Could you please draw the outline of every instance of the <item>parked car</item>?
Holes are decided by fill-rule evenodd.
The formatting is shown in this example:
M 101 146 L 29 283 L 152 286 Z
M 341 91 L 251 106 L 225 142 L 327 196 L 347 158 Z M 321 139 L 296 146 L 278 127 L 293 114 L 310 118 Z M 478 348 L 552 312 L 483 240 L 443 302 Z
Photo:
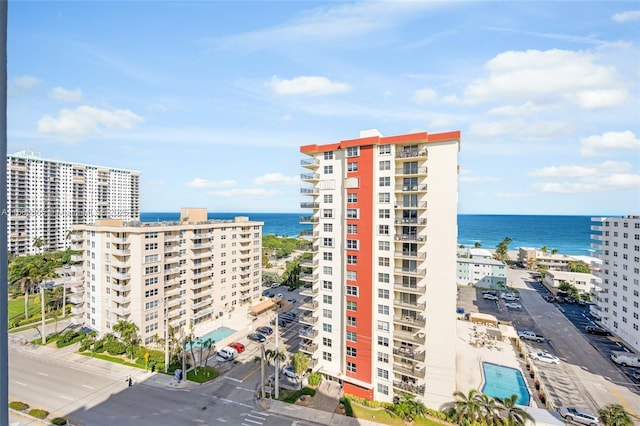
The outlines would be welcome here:
M 278 321 L 278 326 L 282 328 L 285 328 L 287 326 L 288 322 L 281 318 L 279 318 Z
M 263 290 L 262 294 L 260 295 L 264 296 L 269 297 L 268 294 L 269 296 L 270 292 L 269 290 Z
M 263 326 L 256 329 L 257 332 L 266 336 L 271 336 L 269 335 L 273 334 L 273 330 L 271 327 L 267 326 Z
M 612 333 L 605 329 L 596 325 L 590 325 L 585 327 L 585 331 L 590 334 L 606 336 L 610 336 L 613 334 Z
M 483 296 L 486 295 L 488 295 L 497 296 L 497 292 L 493 290 L 482 291 Z
M 272 283 L 271 286 L 272 289 L 278 288 L 280 285 L 277 283 Z
M 294 286 L 290 286 L 286 289 L 289 291 L 295 291 L 296 289 L 296 287 Z
M 229 346 L 225 346 L 220 349 L 216 352 L 216 360 L 219 361 L 230 361 L 234 359 L 238 356 L 238 352 L 236 349 Z
M 632 376 L 634 379 L 640 382 L 640 372 L 637 371 L 633 373 Z
M 239 354 L 245 351 L 245 346 L 242 344 L 238 342 L 235 342 L 228 344 L 228 346 L 233 348 L 236 349 Z
M 564 419 L 568 421 L 591 426 L 597 426 L 601 425 L 598 415 L 588 410 L 576 407 L 561 406 L 558 410 L 560 414 Z
M 262 342 L 266 341 L 266 337 L 263 335 L 259 333 L 252 333 L 247 336 L 248 340 L 249 339 L 256 342 Z
M 500 299 L 495 295 L 488 293 L 484 294 L 483 295 L 483 299 L 488 300 L 494 300 L 496 301 Z
M 500 295 L 500 298 L 505 299 L 519 299 L 519 296 L 515 293 L 509 292 L 505 292 Z
M 536 334 L 535 332 L 529 331 L 522 331 L 517 333 L 520 339 L 531 340 L 541 343 L 545 341 L 545 338 L 541 335 Z
M 300 376 L 294 371 L 292 366 L 291 365 L 287 365 L 282 369 L 282 373 L 287 377 L 292 378 L 298 380 L 300 379 Z
M 291 303 L 295 303 L 298 301 L 294 298 L 290 298 L 286 300 Z
M 520 303 L 512 302 L 507 302 L 506 304 L 505 302 L 505 307 L 507 307 L 509 309 L 515 309 L 517 310 L 522 309 L 522 305 Z
M 534 360 L 543 362 L 551 364 L 559 364 L 559 358 L 556 357 L 546 352 L 536 352 L 538 353 L 534 353 L 530 354 L 530 358 Z
M 283 298 L 284 298 L 283 294 L 281 293 L 279 293 L 275 296 L 282 299 Z
M 640 356 L 633 353 L 618 351 L 613 351 L 611 354 L 611 359 L 617 364 L 623 366 L 640 367 Z

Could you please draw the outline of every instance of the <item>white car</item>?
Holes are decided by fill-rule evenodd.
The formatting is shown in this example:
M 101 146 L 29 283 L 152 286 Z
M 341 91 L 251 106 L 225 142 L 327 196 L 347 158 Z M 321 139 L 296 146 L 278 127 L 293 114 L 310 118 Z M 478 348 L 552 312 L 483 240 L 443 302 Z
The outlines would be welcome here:
M 300 376 L 294 371 L 292 366 L 288 365 L 289 366 L 285 366 L 282 370 L 282 373 L 287 377 L 292 378 L 298 380 L 300 379 Z
M 557 409 L 562 417 L 569 422 L 573 422 L 586 425 L 593 426 L 597 426 L 601 425 L 598 415 L 588 410 L 576 407 L 561 406 Z
M 271 288 L 278 288 L 280 285 L 277 283 L 272 283 L 271 286 Z
M 536 352 L 538 353 L 534 353 L 530 354 L 530 358 L 534 360 L 543 362 L 551 364 L 559 364 L 560 359 L 546 352 Z
M 520 303 L 512 302 L 507 302 L 506 304 L 505 302 L 505 307 L 509 308 L 510 309 L 522 309 L 522 305 Z
M 489 300 L 493 300 L 496 301 L 500 299 L 496 296 L 492 294 L 483 294 L 483 299 Z

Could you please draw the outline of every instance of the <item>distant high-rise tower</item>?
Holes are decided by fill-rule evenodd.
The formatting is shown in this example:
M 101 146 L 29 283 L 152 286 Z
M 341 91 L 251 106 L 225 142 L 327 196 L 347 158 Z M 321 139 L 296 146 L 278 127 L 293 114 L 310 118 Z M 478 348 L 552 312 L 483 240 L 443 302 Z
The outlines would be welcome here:
M 74 224 L 94 223 L 97 219 L 108 218 L 117 218 L 125 221 L 138 220 L 140 207 L 139 172 L 134 171 L 45 159 L 41 158 L 40 153 L 31 151 L 21 151 L 7 157 L 7 180 L 8 250 L 11 255 L 16 255 L 33 253 L 37 250 L 33 245 L 35 238 L 43 238 L 45 245 L 44 250 L 54 251 L 69 247 L 69 232 Z
M 362 131 L 360 138 L 324 145 L 301 146 L 301 152 L 311 157 L 302 161 L 302 166 L 310 171 L 300 177 L 310 185 L 300 191 L 312 199 L 300 207 L 311 209 L 313 214 L 300 220 L 313 226 L 311 233 L 313 260 L 302 264 L 308 269 L 300 275 L 308 284 L 303 294 L 314 298 L 300 307 L 308 314 L 299 321 L 308 327 L 301 330 L 301 350 L 312 357 L 311 365 L 328 379 L 342 383 L 345 392 L 370 399 L 389 401 L 405 392 L 413 395 L 430 407 L 437 408 L 452 398 L 455 388 L 457 203 L 458 156 L 460 131 L 434 134 L 420 133 L 383 137 L 376 130 Z
M 599 316 L 603 325 L 622 339 L 636 350 L 640 352 L 640 216 L 635 215 L 622 217 L 596 217 L 592 219 L 593 240 L 598 242 L 592 245 L 596 251 L 595 255 L 602 260 L 601 270 L 597 273 L 602 280 L 595 306 L 591 307 L 594 312 L 595 316 Z

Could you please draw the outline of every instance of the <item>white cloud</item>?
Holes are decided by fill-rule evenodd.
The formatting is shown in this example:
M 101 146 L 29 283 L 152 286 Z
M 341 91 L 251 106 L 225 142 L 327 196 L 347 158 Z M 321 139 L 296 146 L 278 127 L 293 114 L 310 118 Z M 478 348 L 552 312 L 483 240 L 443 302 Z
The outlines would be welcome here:
M 532 195 L 529 193 L 512 193 L 501 192 L 497 192 L 492 194 L 497 198 L 524 198 L 529 197 Z
M 254 199 L 258 198 L 262 199 L 282 195 L 284 192 L 277 190 L 270 190 L 258 188 L 253 189 L 249 188 L 242 189 L 241 187 L 237 189 L 231 189 L 227 190 L 217 191 L 208 192 L 207 195 L 214 197 L 233 198 L 250 198 Z
M 17 77 L 8 81 L 7 89 L 8 95 L 13 96 L 17 96 L 28 92 L 37 88 L 42 84 L 42 80 L 32 76 L 27 75 L 23 76 Z
M 536 183 L 532 187 L 540 192 L 551 193 L 588 193 L 605 192 L 630 189 L 637 189 L 640 185 L 640 174 L 633 174 L 631 164 L 626 162 L 606 161 L 599 164 L 585 165 L 574 165 L 554 166 L 531 171 L 528 176 L 555 179 L 562 179 L 561 181 Z
M 437 93 L 435 90 L 428 88 L 417 90 L 414 94 L 412 98 L 413 101 L 419 104 L 432 103 L 436 102 L 437 98 Z
M 68 90 L 61 87 L 55 87 L 49 91 L 49 95 L 51 98 L 68 102 L 72 102 L 79 103 L 84 101 L 83 95 L 81 89 L 77 88 L 74 90 Z
M 517 116 L 537 114 L 538 113 L 549 110 L 549 107 L 545 107 L 536 104 L 532 102 L 527 102 L 520 105 L 507 105 L 490 109 L 487 113 L 489 115 L 498 115 Z
M 613 15 L 612 19 L 617 22 L 630 22 L 640 20 L 640 10 L 630 10 L 632 11 L 627 11 L 619 13 Z
M 299 185 L 301 182 L 299 176 L 285 176 L 279 173 L 268 173 L 255 179 L 254 183 L 258 185 Z
M 486 176 L 460 176 L 459 178 L 459 182 L 462 183 L 468 184 L 483 183 L 494 183 L 500 181 L 500 179 L 496 177 Z
M 345 83 L 332 82 L 328 78 L 320 76 L 305 76 L 297 77 L 289 80 L 279 79 L 276 75 L 266 85 L 279 95 L 324 95 L 334 93 L 340 93 L 348 91 L 351 87 Z
M 487 62 L 486 67 L 489 74 L 487 78 L 475 80 L 465 88 L 465 101 L 471 104 L 492 101 L 513 101 L 543 103 L 572 102 L 583 108 L 596 108 L 620 105 L 627 99 L 627 92 L 621 77 L 615 67 L 596 64 L 597 56 L 589 52 L 553 49 L 545 51 L 535 50 L 503 52 Z
M 631 131 L 627 130 L 622 132 L 607 132 L 601 135 L 594 135 L 581 139 L 581 145 L 580 154 L 583 156 L 594 156 L 610 154 L 610 150 L 631 150 L 636 152 L 640 152 L 640 139 Z
M 510 120 L 491 122 L 474 123 L 469 128 L 469 135 L 476 137 L 486 137 L 493 138 L 504 135 L 508 135 L 513 138 L 528 140 L 536 140 L 552 138 L 564 135 L 571 134 L 572 128 L 569 123 L 561 121 L 528 121 L 519 118 Z
M 100 109 L 95 107 L 84 105 L 73 110 L 64 108 L 60 111 L 57 119 L 47 114 L 38 121 L 38 132 L 42 134 L 54 134 L 66 138 L 78 138 L 86 136 L 101 134 L 104 129 L 126 130 L 134 128 L 137 124 L 143 121 L 142 117 L 129 110 L 111 110 Z
M 200 178 L 194 178 L 193 180 L 185 184 L 185 186 L 193 188 L 222 188 L 231 186 L 235 186 L 236 182 L 232 180 L 214 181 L 209 180 Z

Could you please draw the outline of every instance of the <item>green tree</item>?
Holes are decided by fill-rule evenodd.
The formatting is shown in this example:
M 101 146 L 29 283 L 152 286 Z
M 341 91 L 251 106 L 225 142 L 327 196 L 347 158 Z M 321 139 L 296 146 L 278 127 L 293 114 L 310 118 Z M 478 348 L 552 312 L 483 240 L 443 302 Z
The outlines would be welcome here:
M 32 246 L 38 250 L 41 255 L 44 251 L 44 247 L 46 246 L 46 241 L 41 237 L 36 237 L 33 242 Z
M 622 406 L 618 404 L 609 404 L 598 411 L 600 419 L 605 426 L 632 426 L 633 422 L 630 416 Z
M 559 250 L 555 248 L 551 250 L 551 254 L 554 255 L 559 253 Z
M 479 392 L 475 389 L 472 389 L 466 394 L 456 390 L 453 395 L 456 400 L 450 403 L 445 407 L 444 412 L 449 418 L 451 420 L 460 424 L 463 420 L 474 421 L 479 421 L 483 416 L 482 406 L 478 401 L 477 396 Z
M 265 358 L 268 364 L 272 364 L 273 363 L 277 360 L 282 362 L 286 361 L 286 355 L 284 352 L 271 349 L 267 349 L 265 352 Z
M 480 408 L 480 421 L 488 425 L 496 424 L 500 424 L 501 421 L 499 412 L 501 408 L 497 400 L 485 394 L 479 392 L 473 397 L 477 404 Z
M 540 248 L 540 251 L 545 254 L 548 252 L 548 248 L 545 246 L 544 246 Z
M 119 320 L 116 324 L 113 325 L 112 329 L 126 345 L 131 345 L 135 344 L 138 340 L 138 326 L 132 321 L 123 320 Z
M 477 240 L 474 244 L 474 248 L 481 248 L 481 243 L 478 241 Z
M 508 237 L 505 237 L 502 242 L 501 242 L 496 246 L 495 255 L 497 259 L 505 261 L 505 260 L 509 260 L 508 249 L 508 245 L 511 243 L 512 239 Z
M 582 273 L 590 273 L 591 271 L 589 267 L 585 262 L 579 261 L 571 261 L 573 262 L 568 262 L 567 266 L 569 270 L 569 271 L 573 272 Z
M 201 351 L 201 365 L 202 367 L 204 361 L 204 367 L 206 367 L 207 366 L 207 362 L 211 354 L 211 352 L 216 350 L 215 346 L 215 342 L 216 341 L 211 338 L 207 338 L 207 339 L 203 341 Z M 204 350 L 208 351 L 207 352 L 206 357 L 202 356 Z
M 503 398 L 501 401 L 501 405 L 502 417 L 507 426 L 526 426 L 527 421 L 535 423 L 535 419 L 527 412 L 523 409 L 517 406 L 516 407 L 517 399 L 517 395 L 512 395 L 511 397 Z
M 411 422 L 418 417 L 424 417 L 427 412 L 426 406 L 421 402 L 416 400 L 413 395 L 406 393 L 402 393 L 397 403 L 387 407 L 387 410 L 394 415 L 402 418 L 407 423 Z
M 310 358 L 305 354 L 301 352 L 297 352 L 290 359 L 292 367 L 295 373 L 300 377 L 306 372 L 309 366 Z M 300 386 L 302 389 L 302 380 L 300 380 Z

